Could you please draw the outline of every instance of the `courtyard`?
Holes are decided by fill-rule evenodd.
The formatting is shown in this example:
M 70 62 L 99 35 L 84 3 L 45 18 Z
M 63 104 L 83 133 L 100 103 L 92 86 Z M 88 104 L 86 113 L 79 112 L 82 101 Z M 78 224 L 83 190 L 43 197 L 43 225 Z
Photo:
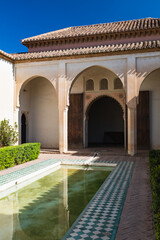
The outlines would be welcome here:
M 159 190 L 158 186 L 160 169 L 159 165 L 160 153 L 160 127 L 160 18 L 145 17 L 137 19 L 69 27 L 33 36 L 26 37 L 21 40 L 22 45 L 27 48 L 27 52 L 9 53 L 0 50 L 0 186 L 0 227 L 0 237 L 4 240 L 26 240 L 95 239 L 118 240 L 150 240 L 155 239 L 154 229 L 159 229 Z M 10 123 L 11 132 L 3 135 L 5 126 Z M 6 143 L 6 135 L 15 139 Z M 83 198 L 85 204 L 78 213 Z M 71 203 L 79 202 L 71 210 Z M 52 205 L 58 206 L 54 211 Z M 83 181 L 79 180 L 81 175 Z M 152 200 L 151 183 L 153 195 Z M 90 197 L 86 196 L 87 191 Z
M 87 224 L 91 224 L 89 218 L 85 225 L 86 228 L 82 228 L 82 221 L 84 217 L 81 216 L 82 219 L 78 219 L 64 239 L 114 239 L 118 240 L 129 239 L 141 239 L 150 240 L 154 239 L 154 232 L 151 190 L 149 173 L 148 156 L 147 151 L 140 151 L 136 156 L 132 157 L 128 156 L 124 151 L 120 150 L 115 154 L 112 148 L 108 149 L 96 148 L 97 156 L 93 159 L 93 149 L 90 149 L 78 151 L 71 151 L 66 154 L 59 154 L 56 152 L 49 153 L 45 150 L 40 154 L 38 159 L 15 167 L 3 170 L 0 173 L 0 182 L 4 176 L 7 177 L 7 182 L 13 181 L 13 179 L 18 182 L 18 178 L 24 177 L 23 174 L 17 175 L 16 173 L 28 168 L 37 164 L 36 171 L 38 171 L 38 164 L 43 164 L 44 169 L 48 163 L 49 165 L 55 161 L 62 161 L 68 164 L 81 164 L 90 159 L 95 163 L 111 163 L 122 164 L 124 163 L 133 168 L 129 185 L 126 188 L 126 193 L 124 196 L 124 202 L 119 213 L 119 217 L 115 213 L 115 205 L 110 214 L 116 216 L 115 224 L 112 222 L 105 222 L 104 227 L 98 227 L 98 218 L 95 226 L 98 230 L 96 232 L 94 227 L 92 231 L 85 231 L 91 229 L 87 227 Z M 96 217 L 96 207 L 104 206 L 98 201 L 95 205 L 95 210 L 93 210 L 92 215 Z M 101 196 L 101 201 L 106 202 L 111 201 L 106 199 L 104 192 Z M 120 193 L 116 195 L 116 186 L 112 190 L 114 194 L 111 194 L 118 197 Z M 87 210 L 85 207 L 85 211 L 82 215 L 87 214 Z M 124 169 L 123 170 L 124 177 L 126 173 Z M 112 177 L 111 182 L 115 184 Z M 110 183 L 106 189 L 109 190 Z M 101 214 L 104 216 L 104 209 Z M 27 174 L 31 174 L 29 170 Z M 123 184 L 125 182 L 122 177 Z M 118 200 L 114 199 L 113 202 Z M 14 179 L 12 175 L 12 174 L 14 174 Z M 88 236 L 87 233 L 91 233 Z

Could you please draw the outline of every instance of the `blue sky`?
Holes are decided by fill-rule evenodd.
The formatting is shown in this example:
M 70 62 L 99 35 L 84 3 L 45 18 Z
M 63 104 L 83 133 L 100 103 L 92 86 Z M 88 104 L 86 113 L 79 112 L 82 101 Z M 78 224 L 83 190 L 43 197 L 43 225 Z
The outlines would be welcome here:
M 1 33 L 0 42 L 0 49 L 9 53 L 18 52 L 23 52 L 27 51 L 27 48 L 21 44 L 20 40 L 24 38 L 33 36 L 47 32 L 52 31 L 71 26 L 85 25 L 92 24 L 110 22 L 142 18 L 149 17 L 153 17 L 160 18 L 160 0 L 152 1 L 148 0 L 144 1 L 136 0 L 132 1 L 126 0 L 122 1 L 114 0 L 110 1 L 106 0 L 91 0 L 93 1 L 81 0 L 66 1 L 62 0 L 61 1 L 53 0 L 29 0 L 25 1 L 19 0 L 2 0 L 0 6 L 0 29 Z

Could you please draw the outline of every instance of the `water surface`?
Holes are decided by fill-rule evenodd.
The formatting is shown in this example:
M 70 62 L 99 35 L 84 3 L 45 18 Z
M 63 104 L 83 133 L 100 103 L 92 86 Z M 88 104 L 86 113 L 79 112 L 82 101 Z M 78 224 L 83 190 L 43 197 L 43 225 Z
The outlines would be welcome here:
M 19 190 L 0 200 L 0 239 L 5 240 L 57 240 L 62 239 L 65 234 L 77 218 L 94 195 L 109 174 L 114 169 L 110 167 L 97 167 L 91 168 L 62 166 L 60 169 Z

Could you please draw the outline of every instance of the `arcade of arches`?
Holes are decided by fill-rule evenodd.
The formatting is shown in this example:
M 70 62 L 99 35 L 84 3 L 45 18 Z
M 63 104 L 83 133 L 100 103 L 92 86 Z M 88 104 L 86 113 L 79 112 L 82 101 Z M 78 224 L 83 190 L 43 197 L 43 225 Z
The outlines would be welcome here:
M 98 66 L 94 66 L 82 71 L 75 79 L 70 89 L 68 119 L 68 140 L 69 148 L 76 147 L 101 146 L 106 147 L 110 146 L 127 148 L 127 126 L 127 118 L 128 114 L 127 110 L 125 89 L 121 81 L 115 73 L 105 68 Z M 22 85 L 20 93 L 20 109 L 19 113 L 20 125 L 20 142 L 41 142 L 43 148 L 58 148 L 59 144 L 59 116 L 57 98 L 56 92 L 52 84 L 46 79 L 42 77 L 36 77 Z M 160 148 L 160 75 L 160 69 L 157 69 L 148 75 L 141 84 L 138 98 L 137 111 L 137 145 L 139 149 Z
M 127 107 L 125 103 L 125 91 L 121 81 L 112 71 L 99 67 L 93 67 L 95 68 L 90 68 L 81 73 L 75 81 L 72 87 L 70 95 L 69 120 L 69 146 L 71 147 L 80 145 L 86 146 L 120 146 L 127 147 Z M 147 76 L 142 83 L 140 88 L 137 105 L 137 115 L 136 119 L 137 125 L 137 149 L 147 149 L 151 148 L 160 149 L 160 73 L 160 69 L 157 69 Z M 91 108 L 87 109 L 87 100 L 91 103 Z M 112 100 L 119 95 L 121 99 Z M 104 83 L 104 90 L 101 84 L 102 80 Z M 96 101 L 94 99 L 98 97 Z M 89 80 L 90 86 L 88 83 Z

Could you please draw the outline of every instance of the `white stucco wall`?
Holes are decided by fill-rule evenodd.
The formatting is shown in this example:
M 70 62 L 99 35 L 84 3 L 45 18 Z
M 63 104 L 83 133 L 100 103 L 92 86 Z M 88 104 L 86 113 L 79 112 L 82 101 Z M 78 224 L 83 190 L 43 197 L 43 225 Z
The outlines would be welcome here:
M 13 64 L 3 59 L 0 59 L 0 121 L 4 119 L 8 119 L 10 120 L 10 124 L 13 124 L 14 120 L 13 115 L 13 110 L 14 92 L 14 68 Z
M 145 91 L 145 90 L 150 92 L 150 137 L 151 147 L 156 149 L 160 148 L 160 69 L 157 70 L 153 72 L 147 77 L 146 78 L 142 84 L 140 89 L 141 91 Z
M 84 80 L 82 75 L 80 75 L 76 80 L 73 85 L 71 89 L 71 94 L 82 93 L 84 92 Z
M 40 142 L 43 148 L 58 148 L 59 140 L 59 132 L 58 113 L 57 98 L 55 90 L 52 84 L 48 80 L 39 77 L 30 81 L 21 91 L 20 96 L 20 117 L 24 111 L 27 117 L 27 142 Z
M 75 60 L 71 60 L 66 63 L 67 75 L 68 80 L 74 80 L 77 75 L 84 70 L 93 66 L 94 67 L 103 67 L 115 73 L 121 79 L 124 84 L 126 75 L 126 69 L 127 59 L 125 55 L 124 56 L 120 56 L 120 58 L 113 56 L 114 57 L 109 56 L 103 57 L 96 57 L 83 59 Z

